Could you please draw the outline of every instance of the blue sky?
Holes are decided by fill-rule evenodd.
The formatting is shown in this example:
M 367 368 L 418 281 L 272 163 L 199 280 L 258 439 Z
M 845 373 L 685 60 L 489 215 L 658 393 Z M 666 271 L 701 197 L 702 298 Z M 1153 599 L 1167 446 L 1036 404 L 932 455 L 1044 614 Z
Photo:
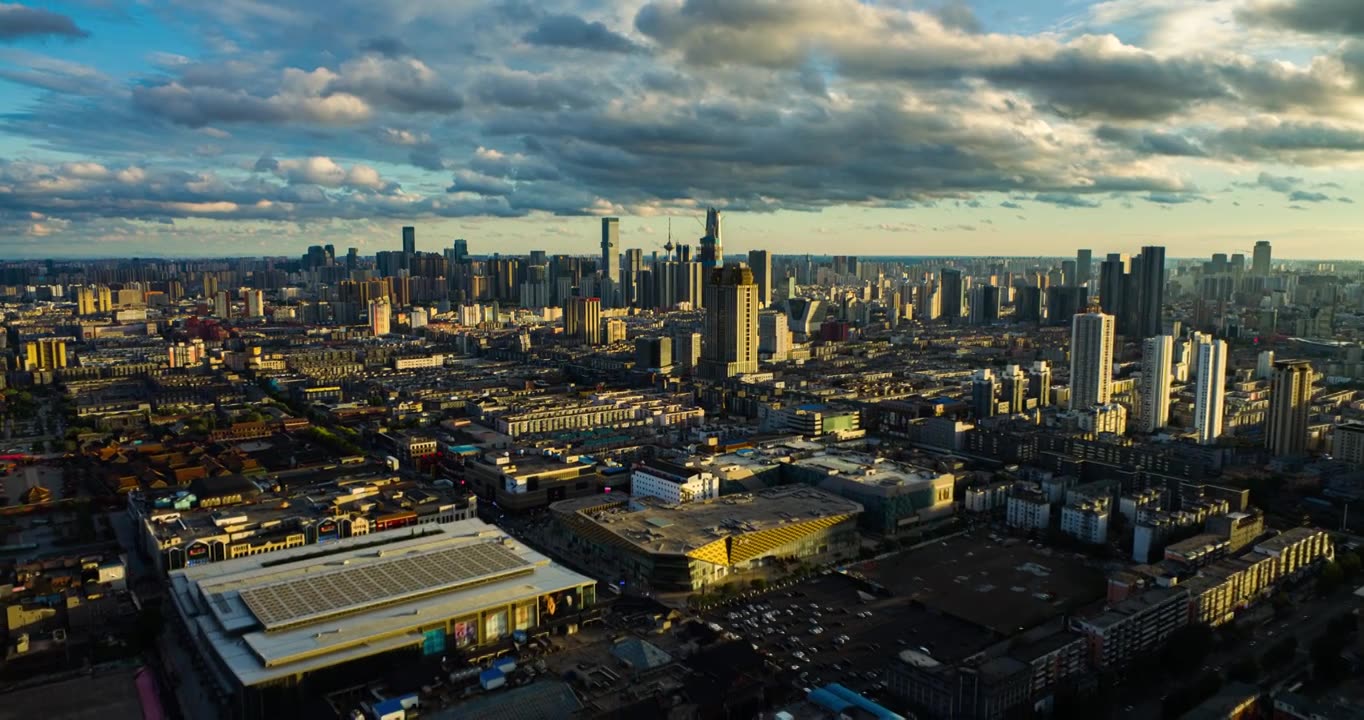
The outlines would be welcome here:
M 725 208 L 728 249 L 871 254 L 1066 254 L 1083 245 L 1101 253 L 1163 242 L 1174 257 L 1241 251 L 1266 238 L 1280 257 L 1364 259 L 1358 166 L 1364 155 L 1364 3 L 1354 0 L 899 1 L 815 0 L 505 0 L 490 2 L 334 0 L 93 0 L 0 2 L 0 252 L 5 256 L 295 254 L 317 242 L 372 251 L 397 245 L 400 225 L 417 225 L 419 248 L 437 250 L 464 236 L 475 252 L 593 252 L 599 215 L 620 215 L 625 247 L 660 248 L 671 225 L 675 239 L 694 242 L 705 205 Z

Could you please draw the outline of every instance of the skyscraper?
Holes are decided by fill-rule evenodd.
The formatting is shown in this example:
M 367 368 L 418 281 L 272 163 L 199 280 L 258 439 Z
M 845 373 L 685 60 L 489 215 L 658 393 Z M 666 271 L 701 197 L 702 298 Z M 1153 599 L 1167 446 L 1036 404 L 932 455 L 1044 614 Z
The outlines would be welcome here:
M 601 302 L 599 297 L 590 297 L 572 296 L 568 301 L 565 308 L 564 319 L 565 335 L 579 340 L 588 345 L 601 345 L 602 339 Z
M 1195 394 L 1194 426 L 1199 444 L 1214 444 L 1222 434 L 1227 346 L 1224 341 L 1202 337 L 1196 348 L 1197 380 Z
M 1100 265 L 1100 286 L 1099 290 L 1101 309 L 1106 313 L 1117 317 L 1123 313 L 1124 284 L 1129 265 L 1129 259 L 1124 254 L 1110 253 Z
M 772 301 L 772 263 L 769 251 L 763 250 L 750 250 L 748 254 L 748 263 L 753 272 L 755 280 L 758 286 L 759 300 L 760 307 L 768 307 Z
M 1174 337 L 1167 335 L 1160 335 L 1148 338 L 1143 342 L 1142 363 L 1139 379 L 1140 409 L 1138 428 L 1141 432 L 1150 433 L 1157 432 L 1168 424 L 1172 375 L 1172 365 L 1174 350 Z
M 405 257 L 410 258 L 415 254 L 415 228 L 412 226 L 404 226 L 402 229 L 402 252 Z
M 1028 390 L 1028 379 L 1021 366 L 1015 365 L 1007 365 L 1001 379 L 1001 389 L 1004 399 L 1008 404 L 1009 408 L 1008 412 L 1012 414 L 1022 413 L 1026 409 Z
M 452 256 L 455 262 L 461 262 L 465 260 L 469 257 L 468 245 L 465 239 L 460 238 L 453 241 L 452 250 Z
M 619 233 L 619 219 L 615 217 L 602 218 L 601 229 L 602 271 L 604 276 L 611 281 L 612 286 L 618 288 L 620 284 Z
M 962 271 L 952 268 L 942 268 L 940 275 L 941 299 L 941 316 L 949 322 L 954 323 L 958 322 L 962 314 L 964 294 Z
M 972 288 L 969 312 L 969 320 L 972 325 L 983 325 L 997 322 L 999 318 L 1001 291 L 999 287 L 992 285 L 979 285 Z
M 1073 284 L 1082 285 L 1087 284 L 1091 278 L 1093 262 L 1092 259 L 1092 251 L 1089 249 L 1080 249 L 1077 251 L 1076 268 L 1076 278 Z
M 1113 354 L 1115 323 L 1113 316 L 1103 313 L 1094 312 L 1074 315 L 1072 329 L 1070 388 L 1070 411 L 1083 410 L 1095 405 L 1107 404 L 1111 399 Z
M 705 228 L 706 233 L 699 241 L 700 245 L 699 260 L 707 271 L 724 267 L 724 258 L 721 231 L 721 212 L 714 208 L 709 208 L 706 215 Z
M 751 270 L 743 263 L 733 263 L 711 271 L 704 290 L 706 314 L 705 331 L 700 368 L 702 376 L 713 379 L 723 379 L 758 371 L 758 289 Z
M 1050 362 L 1043 360 L 1033 362 L 1028 371 L 1028 384 L 1027 397 L 1037 400 L 1038 407 L 1051 405 L 1051 396 L 1052 374 Z
M 1299 456 L 1306 452 L 1313 373 L 1312 365 L 1308 361 L 1292 360 L 1275 361 L 1270 393 L 1270 402 L 1265 439 L 1266 445 L 1275 457 Z
M 259 290 L 248 290 L 244 292 L 247 310 L 247 317 L 254 318 L 259 318 L 264 317 L 264 299 L 263 292 Z
M 1256 241 L 1253 249 L 1252 266 L 1252 275 L 1263 277 L 1270 275 L 1272 268 L 1272 249 L 1270 241 Z
M 1137 280 L 1137 307 L 1134 316 L 1134 325 L 1129 331 L 1137 337 L 1149 337 L 1161 334 L 1165 283 L 1165 248 L 1158 246 L 1147 246 L 1142 248 L 1140 270 Z

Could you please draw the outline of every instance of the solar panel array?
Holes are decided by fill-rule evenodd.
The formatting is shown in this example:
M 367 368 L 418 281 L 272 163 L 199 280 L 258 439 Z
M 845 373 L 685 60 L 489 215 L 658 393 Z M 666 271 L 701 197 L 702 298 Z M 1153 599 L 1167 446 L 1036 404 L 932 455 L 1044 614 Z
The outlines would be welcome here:
M 422 595 L 528 570 L 532 566 L 512 551 L 495 542 L 484 542 L 372 562 L 319 575 L 242 590 L 241 598 L 266 629 L 274 629 L 304 620 L 358 610 L 410 597 Z

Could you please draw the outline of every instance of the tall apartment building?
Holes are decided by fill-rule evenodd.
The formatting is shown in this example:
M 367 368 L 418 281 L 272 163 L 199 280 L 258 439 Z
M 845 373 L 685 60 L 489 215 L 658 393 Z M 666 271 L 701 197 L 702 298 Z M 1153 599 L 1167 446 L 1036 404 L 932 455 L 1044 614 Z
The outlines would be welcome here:
M 705 332 L 700 369 L 703 376 L 718 380 L 758 371 L 758 290 L 751 269 L 741 263 L 733 263 L 712 271 L 704 290 L 706 314 Z
M 572 296 L 566 304 L 564 314 L 565 336 L 580 340 L 588 345 L 602 345 L 601 298 L 593 297 Z
M 973 375 L 971 393 L 973 413 L 977 419 L 993 417 L 997 414 L 997 403 L 998 383 L 993 371 L 987 368 L 979 370 Z
M 1225 379 L 1227 346 L 1224 341 L 1203 338 L 1197 345 L 1196 356 L 1197 380 L 1195 392 L 1195 404 L 1194 425 L 1198 442 L 1202 444 L 1214 444 L 1222 434 L 1225 393 Z
M 940 290 L 941 294 L 940 305 L 941 316 L 950 322 L 959 322 L 962 315 L 965 296 L 964 292 L 963 275 L 960 269 L 948 268 L 942 268 L 940 275 Z
M 264 309 L 265 305 L 263 291 L 259 290 L 247 290 L 244 292 L 248 318 L 261 318 L 265 316 Z
M 1297 456 L 1306 453 L 1307 446 L 1313 371 L 1311 364 L 1306 361 L 1287 360 L 1274 362 L 1270 393 L 1270 402 L 1265 439 L 1267 447 L 1275 457 Z
M 1114 333 L 1114 316 L 1103 313 L 1085 313 L 1074 316 L 1072 327 L 1070 395 L 1070 410 L 1077 410 L 1107 403 L 1111 400 Z
M 1333 429 L 1332 444 L 1332 455 L 1335 459 L 1345 461 L 1357 465 L 1364 465 L 1364 422 L 1354 421 L 1338 425 Z
M 1256 276 L 1263 277 L 1270 275 L 1272 268 L 1272 247 L 1270 241 L 1257 241 L 1253 249 L 1252 264 L 1252 274 Z
M 760 307 L 766 308 L 772 304 L 773 284 L 771 253 L 766 250 L 750 250 L 748 254 L 748 263 L 753 272 L 755 281 L 758 286 L 758 298 Z
M 613 217 L 602 218 L 602 235 L 601 239 L 602 261 L 602 273 L 610 282 L 613 290 L 620 288 L 621 278 L 619 252 L 619 218 Z
M 1145 433 L 1156 433 L 1168 424 L 1172 378 L 1172 363 L 1174 351 L 1174 337 L 1167 335 L 1161 335 L 1148 338 L 1143 342 L 1142 363 L 1138 386 L 1140 398 L 1140 410 L 1137 429 Z
M 391 333 L 391 321 L 392 309 L 388 299 L 382 297 L 370 301 L 368 305 L 369 320 L 371 332 L 376 338 Z
M 66 341 L 62 339 L 50 338 L 43 338 L 25 343 L 25 370 L 48 370 L 64 368 L 68 367 Z

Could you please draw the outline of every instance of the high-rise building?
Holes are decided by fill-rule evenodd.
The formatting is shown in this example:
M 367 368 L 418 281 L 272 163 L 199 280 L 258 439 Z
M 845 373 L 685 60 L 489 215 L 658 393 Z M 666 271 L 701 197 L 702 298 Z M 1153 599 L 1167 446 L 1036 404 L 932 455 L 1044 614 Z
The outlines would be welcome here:
M 1091 278 L 1093 262 L 1092 257 L 1092 251 L 1089 249 L 1079 249 L 1077 252 L 1076 267 L 1076 276 L 1074 284 L 1079 285 L 1085 285 L 1089 282 Z
M 963 310 L 964 292 L 962 271 L 954 268 L 942 268 L 940 275 L 941 298 L 940 305 L 941 316 L 949 322 L 954 323 L 959 322 Z
M 620 270 L 619 245 L 619 218 L 613 217 L 604 217 L 601 222 L 601 240 L 602 262 L 601 269 L 604 276 L 611 281 L 614 288 L 619 288 L 621 279 Z
M 748 254 L 748 263 L 753 272 L 755 280 L 759 289 L 759 306 L 765 308 L 772 304 L 772 290 L 773 284 L 771 254 L 765 250 L 750 250 Z
M 1222 435 L 1225 389 L 1225 380 L 1227 345 L 1224 341 L 1203 337 L 1199 338 L 1196 350 L 1196 377 L 1194 425 L 1198 442 L 1202 444 L 1214 444 Z
M 1364 466 L 1364 422 L 1352 421 L 1337 425 L 1332 431 L 1332 455 L 1333 459 L 1346 462 L 1358 466 Z
M 702 334 L 694 332 L 687 332 L 673 336 L 674 352 L 674 362 L 677 367 L 684 372 L 693 372 L 699 367 L 702 353 Z
M 1017 322 L 1037 323 L 1041 321 L 1043 308 L 1042 299 L 1042 292 L 1039 287 L 1031 286 L 1017 287 L 1015 299 L 1015 312 L 1014 317 Z
M 976 372 L 972 379 L 972 407 L 975 418 L 980 419 L 994 417 L 997 413 L 998 402 L 997 404 L 998 383 L 993 371 L 989 369 L 981 369 Z
M 626 341 L 627 329 L 624 321 L 618 318 L 602 318 L 601 323 L 600 343 L 606 345 L 612 345 L 618 343 L 622 343 Z
M 699 260 L 707 271 L 724 267 L 724 258 L 721 231 L 721 212 L 714 208 L 709 208 L 706 215 L 705 228 L 706 233 L 699 241 L 700 247 Z
M 999 287 L 992 285 L 980 285 L 972 288 L 969 310 L 969 320 L 972 325 L 985 325 L 999 321 L 999 316 L 1001 292 Z
M 1253 249 L 1252 264 L 1252 275 L 1263 277 L 1270 275 L 1272 270 L 1272 247 L 1270 241 L 1256 241 Z
M 1270 453 L 1276 457 L 1302 456 L 1307 451 L 1308 427 L 1312 391 L 1313 369 L 1309 362 L 1298 360 L 1282 360 L 1274 362 L 1274 369 L 1270 392 L 1270 401 L 1265 440 Z
M 460 238 L 454 240 L 452 246 L 452 257 L 455 262 L 462 262 L 468 259 L 469 255 L 467 240 Z
M 1161 334 L 1165 283 L 1165 248 L 1158 246 L 1144 246 L 1141 253 L 1140 273 L 1137 278 L 1137 307 L 1134 316 L 1134 325 L 1129 331 L 1137 337 L 1149 337 Z
M 652 302 L 643 302 L 641 289 L 640 274 L 643 270 L 643 251 L 639 248 L 631 248 L 624 251 L 624 261 L 622 271 L 622 278 L 623 304 L 630 307 L 646 307 L 651 306 Z
M 640 337 L 635 340 L 636 356 L 636 370 L 653 370 L 665 372 L 671 369 L 674 361 L 672 338 L 665 336 L 660 337 Z
M 1174 337 L 1167 335 L 1160 335 L 1148 338 L 1143 342 L 1141 371 L 1139 378 L 1140 411 L 1137 428 L 1143 433 L 1156 433 L 1168 424 L 1172 378 L 1172 366 L 1174 351 Z
M 787 314 L 774 311 L 766 311 L 759 314 L 759 352 L 778 361 L 787 359 L 791 351 L 793 342 Z
M 412 226 L 404 226 L 402 229 L 402 252 L 405 257 L 409 259 L 415 254 L 415 228 Z
M 1036 400 L 1039 407 L 1050 406 L 1051 400 L 1052 370 L 1049 362 L 1044 360 L 1034 361 L 1028 371 L 1028 397 Z
M 1100 265 L 1100 285 L 1099 289 L 1100 305 L 1103 312 L 1118 317 L 1123 313 L 1123 307 L 1125 279 L 1131 260 L 1125 255 L 1111 252 Z
M 30 371 L 37 370 L 48 370 L 66 368 L 68 364 L 65 340 L 53 338 L 42 338 L 25 343 L 25 369 Z
M 1255 375 L 1256 379 L 1269 381 L 1273 378 L 1275 362 L 1275 352 L 1272 350 L 1265 350 L 1260 352 L 1257 356 L 1256 374 Z
M 227 319 L 231 317 L 231 305 L 229 292 L 225 290 L 218 290 L 214 297 L 214 315 L 220 319 Z
M 1008 404 L 1010 414 L 1018 414 L 1026 411 L 1029 385 L 1027 376 L 1021 366 L 1015 365 L 1007 365 L 1001 378 L 1001 391 L 1004 399 Z
M 1098 312 L 1075 314 L 1072 326 L 1070 386 L 1070 410 L 1074 411 L 1109 403 L 1111 396 L 1115 321 L 1112 315 Z
M 248 290 L 244 292 L 248 318 L 261 318 L 265 316 L 264 307 L 264 296 L 262 290 Z
M 600 345 L 602 340 L 601 301 L 599 297 L 584 297 L 575 295 L 569 299 L 565 306 L 564 317 L 565 336 L 577 339 L 588 345 Z
M 732 263 L 711 271 L 705 290 L 706 322 L 700 369 L 703 376 L 713 379 L 723 379 L 758 371 L 758 289 L 751 270 L 743 263 Z
M 392 307 L 387 297 L 380 297 L 370 301 L 368 305 L 370 328 L 373 336 L 377 337 L 390 334 Z
M 1088 303 L 1088 289 L 1080 286 L 1050 286 L 1045 289 L 1047 325 L 1062 326 L 1070 324 L 1074 316 L 1084 310 Z

